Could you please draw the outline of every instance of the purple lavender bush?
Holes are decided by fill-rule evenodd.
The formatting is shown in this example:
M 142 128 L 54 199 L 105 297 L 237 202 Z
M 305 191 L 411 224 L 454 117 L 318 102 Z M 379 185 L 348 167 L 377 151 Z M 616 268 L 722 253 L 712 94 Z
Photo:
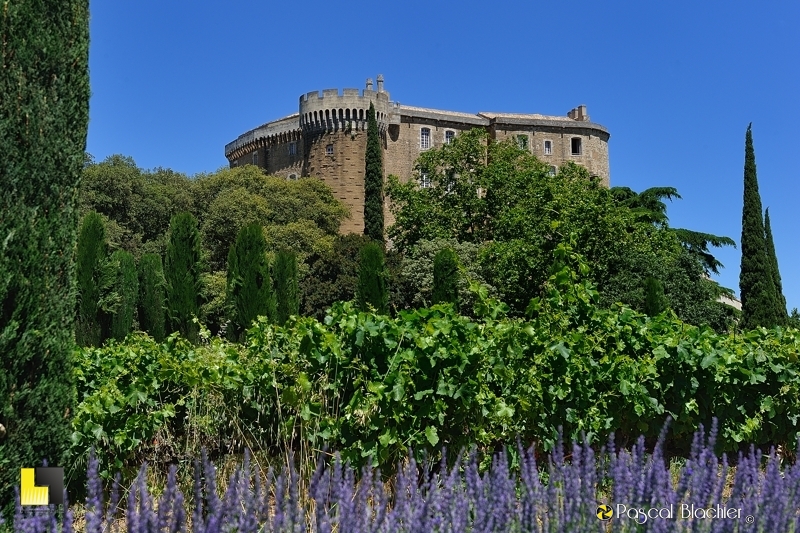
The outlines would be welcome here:
M 784 465 L 774 452 L 765 457 L 754 449 L 738 456 L 732 483 L 727 457 L 719 458 L 713 451 L 716 434 L 716 423 L 706 437 L 702 428 L 695 436 L 690 454 L 674 479 L 662 453 L 662 438 L 651 453 L 646 453 L 643 437 L 631 450 L 615 450 L 612 442 L 597 453 L 587 444 L 573 443 L 567 454 L 560 445 L 544 464 L 538 464 L 532 451 L 519 449 L 519 467 L 512 468 L 508 453 L 497 453 L 487 471 L 481 471 L 475 453 L 460 456 L 451 467 L 443 461 L 436 469 L 407 460 L 389 481 L 383 480 L 378 470 L 366 467 L 359 472 L 336 459 L 330 465 L 320 462 L 304 494 L 300 493 L 300 481 L 295 469 L 266 473 L 266 482 L 253 470 L 247 453 L 242 466 L 230 478 L 224 495 L 217 494 L 215 468 L 206 457 L 196 463 L 193 502 L 189 506 L 177 486 L 175 467 L 170 470 L 166 491 L 156 500 L 145 485 L 145 466 L 128 492 L 126 507 L 121 509 L 117 490 L 113 490 L 109 504 L 105 506 L 96 458 L 91 457 L 84 529 L 89 533 L 112 532 L 115 519 L 124 515 L 127 533 L 227 532 L 412 533 L 508 532 L 565 533 L 600 532 L 800 532 L 800 464 Z M 23 509 L 18 503 L 13 530 L 28 533 L 73 531 L 71 513 L 60 514 L 53 508 Z

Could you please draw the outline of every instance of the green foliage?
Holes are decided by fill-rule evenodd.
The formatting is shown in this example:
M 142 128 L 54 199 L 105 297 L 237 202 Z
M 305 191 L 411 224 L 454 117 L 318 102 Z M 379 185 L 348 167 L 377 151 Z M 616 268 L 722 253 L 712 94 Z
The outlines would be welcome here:
M 198 330 L 195 321 L 199 314 L 201 283 L 200 240 L 196 219 L 189 213 L 184 212 L 174 216 L 171 221 L 170 232 L 165 261 L 165 273 L 168 331 L 172 332 L 177 331 L 193 342 L 197 341 Z
M 459 269 L 458 258 L 453 250 L 448 248 L 444 248 L 437 253 L 434 259 L 433 266 L 433 283 L 432 304 L 449 303 L 453 305 L 455 310 L 459 311 L 459 296 L 458 291 Z
M 364 235 L 378 242 L 384 242 L 384 210 L 382 148 L 374 106 L 371 101 L 367 116 L 367 144 L 365 157 L 364 200 Z
M 775 314 L 778 319 L 777 324 L 785 325 L 787 321 L 788 317 L 785 297 L 782 290 L 782 283 L 771 228 L 769 213 L 769 207 L 765 212 L 765 244 L 767 252 L 767 258 L 769 262 L 772 279 L 776 294 L 776 302 L 777 308 Z
M 665 310 L 667 309 L 668 305 L 664 292 L 663 284 L 657 279 L 651 276 L 650 276 L 645 279 L 645 294 L 644 313 L 651 317 L 657 316 Z
M 295 237 L 302 233 L 307 238 L 311 236 L 310 228 L 316 229 L 313 233 L 326 236 L 336 235 L 347 211 L 343 204 L 334 197 L 330 188 L 320 180 L 311 178 L 290 181 L 282 178 L 266 176 L 261 169 L 250 165 L 231 169 L 223 169 L 213 174 L 199 176 L 193 183 L 192 188 L 196 213 L 200 223 L 204 246 L 209 252 L 209 264 L 212 270 L 224 270 L 228 251 L 241 228 L 250 223 L 259 223 L 270 232 L 273 227 L 294 227 L 288 234 Z M 300 240 L 297 245 L 307 249 L 315 247 L 313 241 Z
M 212 334 L 217 335 L 223 335 L 227 330 L 230 325 L 229 318 L 232 313 L 230 303 L 227 297 L 227 271 L 218 271 L 214 272 L 201 274 L 201 282 L 202 286 L 201 295 L 201 309 L 202 323 L 207 326 Z
M 359 309 L 366 311 L 371 309 L 380 315 L 388 312 L 388 295 L 386 283 L 386 274 L 383 249 L 379 243 L 369 242 L 361 248 L 359 259 L 358 284 L 356 291 L 356 299 Z
M 239 407 L 248 403 L 252 391 L 243 390 L 242 385 L 252 384 L 252 378 L 239 363 L 241 352 L 237 346 L 214 339 L 208 345 L 195 346 L 175 333 L 160 344 L 142 333 L 132 333 L 124 344 L 111 341 L 102 348 L 81 350 L 77 355 L 77 375 L 78 395 L 82 399 L 72 420 L 72 457 L 85 457 L 93 445 L 98 449 L 98 456 L 104 464 L 103 474 L 107 479 L 120 470 L 131 480 L 143 460 L 165 460 L 190 457 L 207 447 L 212 453 L 231 448 L 236 437 L 241 441 L 243 434 L 232 434 L 232 421 L 247 421 L 247 412 Z
M 276 298 L 276 323 L 280 325 L 284 325 L 290 316 L 299 314 L 299 297 L 297 258 L 293 252 L 281 251 L 276 254 L 274 262 L 274 279 Z
M 83 170 L 79 197 L 81 213 L 96 211 L 108 219 L 108 238 L 112 247 L 125 249 L 138 256 L 145 252 L 163 253 L 166 245 L 166 235 L 171 217 L 180 212 L 191 210 L 193 202 L 190 190 L 191 182 L 185 175 L 161 168 L 150 171 L 139 169 L 132 158 L 120 155 L 113 155 L 98 164 L 90 160 Z
M 4 2 L 0 21 L 0 155 L 0 306 L 0 423 L 6 430 L 0 438 L 0 509 L 8 521 L 13 515 L 14 489 L 19 483 L 19 468 L 40 465 L 43 459 L 52 465 L 67 466 L 69 418 L 75 407 L 73 368 L 75 297 L 75 251 L 78 222 L 77 194 L 87 135 L 89 90 L 88 67 L 88 1 L 68 0 L 60 2 Z
M 695 324 L 709 324 L 722 331 L 727 329 L 729 312 L 714 302 L 725 290 L 704 277 L 704 267 L 715 268 L 720 264 L 708 252 L 708 246 L 733 242 L 726 238 L 667 227 L 665 198 L 679 197 L 673 187 L 653 188 L 638 194 L 627 188 L 606 189 L 582 167 L 572 164 L 563 165 L 556 176 L 550 176 L 548 167 L 514 142 L 487 142 L 486 133 L 479 130 L 459 135 L 452 143 L 423 153 L 417 163 L 417 180 L 404 184 L 390 178 L 389 190 L 396 222 L 389 231 L 396 248 L 409 257 L 420 242 L 441 238 L 477 245 L 480 250 L 476 277 L 489 283 L 510 307 L 513 316 L 522 316 L 531 296 L 539 294 L 550 273 L 554 249 L 570 235 L 575 235 L 575 248 L 593 267 L 591 275 L 600 293 L 604 307 L 620 301 L 640 310 L 644 310 L 644 281 L 648 275 L 662 280 L 670 305 L 681 318 Z M 424 175 L 431 181 L 432 187 L 419 187 L 419 178 Z
M 454 251 L 464 275 L 458 276 L 457 283 L 458 292 L 461 303 L 461 312 L 469 315 L 475 302 L 475 293 L 469 290 L 469 280 L 475 280 L 486 286 L 489 294 L 496 296 L 497 290 L 486 283 L 479 260 L 481 245 L 474 243 L 460 243 L 452 239 L 421 240 L 400 257 L 399 263 L 391 274 L 391 298 L 393 309 L 409 309 L 431 306 L 434 286 L 434 258 L 441 249 L 448 248 Z M 398 254 L 389 254 L 387 258 L 387 264 L 396 260 Z
M 117 250 L 110 257 L 110 267 L 115 271 L 113 289 L 117 296 L 114 309 L 111 314 L 110 337 L 119 340 L 123 340 L 131 330 L 135 315 L 139 291 L 138 278 L 135 261 L 132 254 L 123 250 Z
M 441 147 L 423 152 L 417 161 L 415 168 L 415 179 L 402 184 L 396 176 L 390 176 L 387 192 L 391 199 L 395 223 L 389 230 L 389 235 L 397 249 L 404 252 L 421 240 L 429 240 L 437 238 L 453 238 L 460 242 L 481 242 L 489 238 L 485 230 L 488 223 L 487 198 L 477 193 L 479 189 L 486 190 L 487 171 L 487 133 L 480 128 L 459 134 L 452 142 Z M 420 187 L 423 176 L 430 181 L 431 187 Z
M 100 316 L 101 280 L 102 272 L 106 259 L 105 229 L 102 217 L 97 212 L 90 212 L 83 218 L 77 240 L 76 265 L 77 288 L 78 300 L 76 319 L 76 342 L 82 346 L 99 346 L 102 340 Z
M 156 254 L 143 254 L 139 262 L 139 287 L 138 316 L 140 329 L 151 335 L 158 343 L 164 339 L 166 333 L 165 326 L 166 322 L 165 281 L 161 257 Z
M 365 244 L 369 243 L 370 239 L 362 235 L 351 234 L 334 237 L 332 250 L 321 250 L 311 255 L 307 260 L 310 269 L 300 285 L 301 311 L 303 315 L 316 317 L 320 321 L 324 319 L 327 310 L 337 301 L 348 301 L 354 299 L 358 282 L 359 264 L 359 257 L 360 251 Z
M 758 186 L 754 151 L 752 138 L 751 125 L 749 125 L 746 134 L 744 176 L 744 187 L 741 244 L 742 254 L 740 276 L 740 293 L 742 305 L 742 328 L 751 329 L 761 326 L 772 327 L 781 321 L 776 312 L 778 305 L 771 265 L 767 253 L 762 206 Z
M 227 295 L 232 313 L 230 317 L 233 328 L 232 333 L 238 336 L 251 327 L 253 321 L 259 316 L 266 316 L 271 323 L 276 318 L 275 299 L 266 252 L 266 245 L 262 228 L 258 223 L 248 225 L 241 229 L 235 243 L 230 249 L 228 256 L 227 283 Z
M 631 444 L 641 432 L 654 441 L 668 416 L 673 418 L 667 444 L 673 452 L 687 453 L 694 430 L 717 416 L 720 421 L 719 450 L 733 452 L 750 443 L 763 448 L 776 444 L 791 445 L 800 434 L 800 361 L 800 331 L 793 329 L 754 330 L 742 336 L 720 335 L 707 328 L 689 326 L 667 311 L 652 319 L 621 305 L 608 310 L 597 306 L 598 294 L 588 277 L 589 267 L 568 243 L 555 248 L 553 266 L 541 295 L 530 302 L 527 319 L 507 317 L 508 307 L 489 296 L 485 288 L 474 284 L 476 319 L 457 314 L 450 306 L 399 312 L 396 318 L 356 310 L 350 301 L 333 305 L 323 323 L 305 316 L 282 328 L 260 317 L 239 347 L 214 340 L 207 346 L 194 347 L 175 337 L 160 347 L 147 338 L 131 338 L 129 344 L 82 351 L 79 378 L 85 399 L 75 421 L 77 453 L 97 443 L 107 456 L 125 458 L 136 452 L 147 453 L 154 435 L 183 443 L 186 432 L 219 449 L 234 441 L 276 452 L 304 445 L 334 448 L 354 464 L 369 462 L 389 469 L 412 450 L 419 458 L 445 447 L 451 450 L 474 446 L 491 451 L 517 438 L 551 451 L 558 443 L 560 426 L 566 439 L 584 435 L 593 443 L 602 443 L 612 431 L 620 444 Z M 199 429 L 198 412 L 209 414 L 205 427 Z M 199 406 L 201 401 L 219 406 L 213 412 Z

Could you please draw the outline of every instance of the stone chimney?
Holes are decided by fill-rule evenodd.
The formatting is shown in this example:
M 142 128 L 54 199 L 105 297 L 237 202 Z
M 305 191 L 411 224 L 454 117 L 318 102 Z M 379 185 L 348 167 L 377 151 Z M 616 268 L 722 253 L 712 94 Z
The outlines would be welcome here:
M 377 92 L 381 93 L 384 92 L 383 83 L 384 85 L 384 78 L 382 74 L 377 75 Z
M 366 90 L 371 91 L 373 90 L 373 82 L 372 78 L 367 78 L 366 83 Z

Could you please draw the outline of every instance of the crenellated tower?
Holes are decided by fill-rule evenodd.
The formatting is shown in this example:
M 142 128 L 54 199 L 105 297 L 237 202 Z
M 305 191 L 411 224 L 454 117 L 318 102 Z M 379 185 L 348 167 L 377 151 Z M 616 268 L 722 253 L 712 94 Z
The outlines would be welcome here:
M 352 215 L 343 223 L 342 232 L 347 233 L 361 233 L 363 229 L 363 209 L 367 116 L 370 104 L 374 104 L 379 131 L 385 147 L 385 138 L 390 116 L 390 107 L 389 93 L 383 90 L 383 75 L 377 77 L 377 90 L 373 89 L 372 79 L 367 79 L 365 90 L 346 88 L 341 93 L 336 89 L 326 89 L 321 92 L 311 92 L 299 97 L 299 124 L 303 134 L 304 145 L 303 176 L 324 176 L 325 181 L 333 190 L 334 195 L 349 207 Z

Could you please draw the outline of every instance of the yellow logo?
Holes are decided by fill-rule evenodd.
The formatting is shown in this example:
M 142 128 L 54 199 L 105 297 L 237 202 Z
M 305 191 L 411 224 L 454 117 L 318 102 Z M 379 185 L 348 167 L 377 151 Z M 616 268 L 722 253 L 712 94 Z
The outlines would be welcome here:
M 611 507 L 607 505 L 603 504 L 597 507 L 596 513 L 597 517 L 601 520 L 606 521 L 611 519 L 613 515 L 613 511 Z
M 64 478 L 64 472 L 62 467 L 43 467 L 41 468 L 22 468 L 20 471 L 20 501 L 21 505 L 36 505 L 63 504 Z

